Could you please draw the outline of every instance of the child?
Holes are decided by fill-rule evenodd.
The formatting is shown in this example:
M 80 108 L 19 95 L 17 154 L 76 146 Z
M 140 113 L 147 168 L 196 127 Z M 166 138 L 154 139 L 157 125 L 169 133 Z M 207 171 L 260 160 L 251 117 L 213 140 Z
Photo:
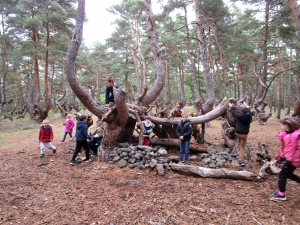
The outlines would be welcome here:
M 92 150 L 93 154 L 92 152 L 92 157 L 96 157 L 97 155 L 97 150 L 99 146 L 101 143 L 101 142 L 103 135 L 103 130 L 100 128 L 98 128 L 97 133 L 95 135 L 91 136 L 91 140 L 89 141 L 88 142 L 89 148 Z
M 137 123 L 138 126 L 143 125 L 145 129 L 145 135 L 146 135 L 148 136 L 144 137 L 144 145 L 148 146 L 150 145 L 150 141 L 149 136 L 153 131 L 153 129 L 155 125 L 151 123 L 151 117 L 146 116 L 144 121 L 140 122 L 142 123 Z
M 67 134 L 69 134 L 70 138 L 72 138 L 72 134 L 74 125 L 74 120 L 73 122 L 72 116 L 73 115 L 69 114 L 65 117 L 67 118 L 66 121 L 62 124 L 65 125 L 65 129 L 64 131 L 65 133 L 63 139 L 62 138 L 61 142 L 64 142 L 66 138 Z
M 105 102 L 106 106 L 110 106 L 114 104 L 115 104 L 114 96 L 113 91 L 113 87 L 117 88 L 118 90 L 119 86 L 116 81 L 115 83 L 113 79 L 111 76 L 109 76 L 105 78 L 106 91 Z
M 182 119 L 183 120 L 179 122 L 177 126 L 176 133 L 180 140 L 180 160 L 183 164 L 184 163 L 183 158 L 185 154 L 185 163 L 188 164 L 189 164 L 189 155 L 190 141 L 192 133 L 192 127 L 191 122 L 188 118 L 188 115 L 184 113 L 181 117 Z
M 271 194 L 271 199 L 282 200 L 287 200 L 285 194 L 287 178 L 288 178 L 297 182 L 300 183 L 300 177 L 294 174 L 295 169 L 300 166 L 300 141 L 299 137 L 300 133 L 299 128 L 299 124 L 293 118 L 286 117 L 280 120 L 281 126 L 283 132 L 277 136 L 282 143 L 279 154 L 276 158 L 277 161 L 285 161 L 279 174 L 278 187 L 279 191 L 277 193 Z
M 40 127 L 39 135 L 40 147 L 40 158 L 43 158 L 45 155 L 45 151 L 47 148 L 53 150 L 53 153 L 56 153 L 56 147 L 54 147 L 51 143 L 52 139 L 53 141 L 54 135 L 52 129 L 53 128 L 49 125 L 49 121 L 47 120 L 43 120 L 42 124 Z
M 71 165 L 75 166 L 75 161 L 76 157 L 81 150 L 83 148 L 86 152 L 86 157 L 85 162 L 87 162 L 87 163 L 92 161 L 89 157 L 89 149 L 87 139 L 90 139 L 87 132 L 88 128 L 87 121 L 87 117 L 86 115 L 82 115 L 79 117 L 79 121 L 77 122 L 76 131 L 76 135 L 75 133 L 76 139 L 76 145 L 74 153 L 70 162 L 70 166 Z
M 173 109 L 172 113 L 171 113 L 173 117 L 181 117 L 183 113 L 184 114 L 185 113 L 183 107 L 182 108 L 183 104 L 182 102 L 177 102 L 176 105 L 175 109 Z

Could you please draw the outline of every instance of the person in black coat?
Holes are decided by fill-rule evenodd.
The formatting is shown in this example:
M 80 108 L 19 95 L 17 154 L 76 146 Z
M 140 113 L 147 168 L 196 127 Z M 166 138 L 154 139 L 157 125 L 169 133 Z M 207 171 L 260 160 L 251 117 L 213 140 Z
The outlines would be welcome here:
M 189 164 L 189 157 L 190 145 L 190 141 L 192 133 L 192 127 L 191 122 L 188 118 L 188 115 L 184 113 L 181 117 L 182 119 L 178 124 L 176 131 L 176 133 L 180 140 L 180 161 L 184 163 L 183 158 L 185 154 L 185 163 L 188 164 Z
M 251 121 L 252 123 L 252 115 L 249 109 L 248 108 L 244 108 L 241 113 L 236 113 L 233 106 L 233 103 L 229 103 L 230 108 L 230 112 L 236 119 L 237 120 L 236 125 L 236 133 L 239 140 L 240 145 L 239 160 L 240 166 L 244 166 L 245 164 L 244 160 L 245 156 L 245 146 L 247 141 L 247 137 L 249 132 L 250 126 Z

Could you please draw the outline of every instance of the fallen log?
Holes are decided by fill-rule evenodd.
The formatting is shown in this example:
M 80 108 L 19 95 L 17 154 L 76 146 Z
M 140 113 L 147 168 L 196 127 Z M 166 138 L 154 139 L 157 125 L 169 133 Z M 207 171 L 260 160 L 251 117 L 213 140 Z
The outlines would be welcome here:
M 150 138 L 150 144 L 153 145 L 171 146 L 172 147 L 180 147 L 180 143 L 179 139 L 175 139 L 157 138 Z M 206 153 L 207 151 L 208 145 L 206 144 L 190 143 L 190 150 L 193 151 L 201 153 Z
M 221 178 L 230 179 L 241 180 L 258 181 L 257 175 L 251 172 L 247 171 L 236 171 L 224 169 L 213 169 L 201 167 L 193 165 L 172 164 L 170 164 L 171 169 L 174 171 L 181 173 L 200 176 L 206 178 Z
M 225 97 L 216 108 L 209 112 L 204 115 L 199 116 L 195 117 L 189 117 L 189 121 L 190 120 L 192 124 L 202 124 L 210 121 L 219 117 L 225 113 L 228 108 L 228 104 L 229 102 L 227 98 Z M 177 118 L 175 117 L 170 119 L 166 118 L 161 118 L 153 116 L 151 116 L 151 122 L 155 123 L 153 124 L 166 125 L 177 125 L 181 120 L 181 118 Z

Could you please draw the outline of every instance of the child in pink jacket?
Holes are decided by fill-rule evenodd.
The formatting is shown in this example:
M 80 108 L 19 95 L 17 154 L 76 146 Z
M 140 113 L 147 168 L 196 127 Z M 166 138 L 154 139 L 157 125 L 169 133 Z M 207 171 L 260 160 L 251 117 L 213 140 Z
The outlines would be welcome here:
M 285 193 L 287 180 L 288 178 L 297 182 L 300 183 L 300 177 L 294 174 L 295 169 L 300 166 L 300 135 L 299 126 L 298 122 L 293 119 L 289 117 L 286 117 L 279 121 L 282 125 L 282 132 L 277 136 L 282 143 L 279 154 L 276 158 L 277 161 L 285 161 L 279 175 L 278 185 L 279 191 L 271 195 L 271 199 L 282 200 L 287 200 Z
M 62 138 L 61 142 L 64 142 L 66 138 L 66 137 L 69 133 L 70 138 L 72 138 L 72 134 L 74 125 L 74 119 L 73 121 L 72 116 L 73 115 L 69 114 L 65 117 L 67 118 L 65 122 L 62 124 L 65 125 L 65 129 L 64 131 L 65 133 L 63 139 Z

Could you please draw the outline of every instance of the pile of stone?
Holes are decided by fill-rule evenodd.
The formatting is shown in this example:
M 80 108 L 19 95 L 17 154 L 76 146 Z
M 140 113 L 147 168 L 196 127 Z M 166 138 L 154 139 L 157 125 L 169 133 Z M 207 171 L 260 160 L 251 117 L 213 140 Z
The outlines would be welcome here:
M 174 156 L 166 157 L 167 153 L 166 149 L 161 146 L 156 146 L 152 147 L 148 146 L 134 146 L 127 143 L 118 143 L 116 147 L 110 152 L 109 156 L 108 163 L 117 165 L 121 168 L 128 166 L 128 167 L 133 169 L 136 168 L 142 169 L 149 168 L 153 169 L 157 171 L 159 175 L 164 175 L 164 169 L 171 171 L 169 164 L 171 162 L 179 163 L 179 156 Z
M 202 153 L 201 155 L 200 162 L 210 168 L 223 168 L 238 167 L 239 165 L 238 161 L 239 155 L 235 153 L 231 153 L 231 150 L 223 145 L 219 145 L 215 146 L 216 145 L 212 145 L 208 147 L 207 152 L 208 153 Z

